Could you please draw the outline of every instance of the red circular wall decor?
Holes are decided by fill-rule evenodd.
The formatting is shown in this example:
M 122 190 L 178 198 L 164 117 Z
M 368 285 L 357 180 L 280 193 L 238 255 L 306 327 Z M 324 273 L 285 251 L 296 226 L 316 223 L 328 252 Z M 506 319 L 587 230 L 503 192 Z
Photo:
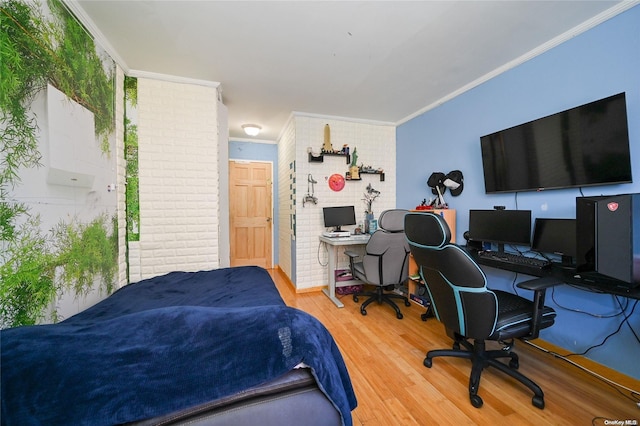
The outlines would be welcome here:
M 345 184 L 345 180 L 343 176 L 340 174 L 334 174 L 329 177 L 328 181 L 330 189 L 334 191 L 340 191 L 344 188 Z

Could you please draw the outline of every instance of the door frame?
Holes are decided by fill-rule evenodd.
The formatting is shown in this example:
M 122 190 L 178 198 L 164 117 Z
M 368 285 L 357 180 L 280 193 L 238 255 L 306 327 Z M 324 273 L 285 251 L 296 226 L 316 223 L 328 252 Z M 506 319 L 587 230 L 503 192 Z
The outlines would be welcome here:
M 272 268 L 276 268 L 275 255 L 275 251 L 279 245 L 277 244 L 275 239 L 279 232 L 275 232 L 279 229 L 279 224 L 276 216 L 278 212 L 276 208 L 277 204 L 275 201 L 277 191 L 276 190 L 277 180 L 275 179 L 276 173 L 275 167 L 276 165 L 274 161 L 270 160 L 258 160 L 238 158 L 229 158 L 227 162 L 246 163 L 267 163 L 271 164 L 271 204 L 270 208 L 271 212 L 271 220 L 272 224 L 271 229 L 271 262 Z M 230 198 L 230 190 L 232 183 L 230 175 L 230 163 L 227 170 L 228 182 L 227 188 Z M 230 208 L 232 207 L 229 199 L 227 208 L 229 220 L 229 226 L 231 221 L 231 215 Z

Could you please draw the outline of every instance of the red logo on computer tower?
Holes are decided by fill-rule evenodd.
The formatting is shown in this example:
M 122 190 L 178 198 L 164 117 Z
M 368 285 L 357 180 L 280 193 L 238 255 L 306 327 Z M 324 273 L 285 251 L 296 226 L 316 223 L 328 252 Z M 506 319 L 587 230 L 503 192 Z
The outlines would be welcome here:
M 614 212 L 618 209 L 619 205 L 617 202 L 611 202 L 607 204 L 607 208 L 612 212 Z

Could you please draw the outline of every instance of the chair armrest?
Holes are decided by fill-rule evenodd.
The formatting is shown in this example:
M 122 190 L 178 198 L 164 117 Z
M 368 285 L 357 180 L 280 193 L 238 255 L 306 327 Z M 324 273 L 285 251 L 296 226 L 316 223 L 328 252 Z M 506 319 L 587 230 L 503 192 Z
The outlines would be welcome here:
M 356 252 L 349 250 L 347 250 L 343 253 L 346 255 L 351 258 L 355 258 L 360 256 L 360 254 Z
M 533 308 L 531 330 L 530 334 L 524 337 L 525 340 L 534 339 L 538 338 L 540 329 L 545 301 L 546 291 L 547 288 L 563 283 L 563 280 L 553 277 L 543 277 L 529 280 L 516 284 L 517 287 L 528 290 L 534 291 Z
M 353 278 L 356 278 L 355 261 L 356 258 L 360 256 L 360 254 L 356 252 L 349 250 L 347 250 L 343 253 L 349 257 L 349 267 L 351 274 Z
M 565 283 L 562 279 L 555 277 L 541 277 L 521 282 L 516 284 L 517 287 L 528 290 L 535 291 L 543 290 L 549 287 Z

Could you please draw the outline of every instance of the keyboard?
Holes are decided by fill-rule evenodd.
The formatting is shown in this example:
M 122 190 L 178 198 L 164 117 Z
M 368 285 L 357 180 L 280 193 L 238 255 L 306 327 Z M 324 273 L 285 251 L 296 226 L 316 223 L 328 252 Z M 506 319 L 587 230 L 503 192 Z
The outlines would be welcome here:
M 508 265 L 518 265 L 528 267 L 534 269 L 544 269 L 551 266 L 551 262 L 547 260 L 539 259 L 511 253 L 500 253 L 492 251 L 479 251 L 478 256 L 483 259 L 488 259 Z
M 333 238 L 348 237 L 351 235 L 349 231 L 325 231 L 321 234 L 325 237 Z

